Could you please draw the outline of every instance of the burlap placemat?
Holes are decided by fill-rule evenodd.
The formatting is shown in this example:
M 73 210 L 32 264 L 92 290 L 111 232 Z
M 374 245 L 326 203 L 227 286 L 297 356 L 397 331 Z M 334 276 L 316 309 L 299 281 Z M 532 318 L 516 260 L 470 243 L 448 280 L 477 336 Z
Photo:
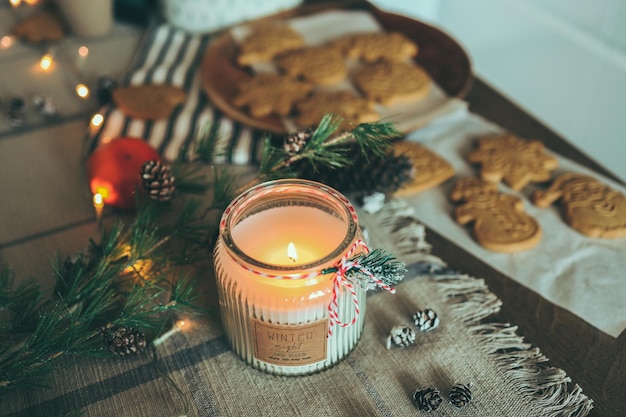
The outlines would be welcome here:
M 21 391 L 1 399 L 0 416 L 60 416 L 63 411 L 82 409 L 87 416 L 362 416 L 404 416 L 417 414 L 410 397 L 417 388 L 437 387 L 445 400 L 431 415 L 450 416 L 586 416 L 593 404 L 562 370 L 550 366 L 542 353 L 518 336 L 514 325 L 484 321 L 500 309 L 501 302 L 485 285 L 483 280 L 448 270 L 441 260 L 429 254 L 423 227 L 405 203 L 393 199 L 377 214 L 361 213 L 361 222 L 367 228 L 371 247 L 385 247 L 407 263 L 409 272 L 394 294 L 383 292 L 370 294 L 367 300 L 366 324 L 361 341 L 348 357 L 333 368 L 317 374 L 303 377 L 277 377 L 249 368 L 230 350 L 217 316 L 202 322 L 196 322 L 186 331 L 175 334 L 157 348 L 157 360 L 142 357 L 125 360 L 82 359 L 68 360 L 54 375 L 50 388 L 31 392 Z M 437 311 L 442 322 L 436 330 L 417 334 L 416 344 L 408 348 L 386 348 L 386 340 L 392 325 L 401 324 L 412 325 L 412 314 L 425 307 Z M 448 391 L 456 383 L 472 383 L 473 401 L 461 410 L 447 404 Z

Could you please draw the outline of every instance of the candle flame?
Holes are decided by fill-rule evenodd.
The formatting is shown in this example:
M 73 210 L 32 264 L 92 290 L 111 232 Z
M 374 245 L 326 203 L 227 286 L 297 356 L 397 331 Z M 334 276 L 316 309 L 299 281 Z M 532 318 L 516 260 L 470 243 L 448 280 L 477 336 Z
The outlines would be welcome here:
M 84 84 L 78 84 L 75 90 L 77 95 L 82 98 L 86 98 L 88 97 L 90 92 L 88 87 Z
M 293 262 L 297 262 L 298 258 L 296 249 L 294 244 L 292 243 L 294 242 L 290 242 L 287 249 L 287 254 L 289 259 Z
M 39 64 L 40 68 L 45 71 L 49 70 L 51 67 L 53 62 L 53 58 L 51 54 L 47 53 L 41 57 Z

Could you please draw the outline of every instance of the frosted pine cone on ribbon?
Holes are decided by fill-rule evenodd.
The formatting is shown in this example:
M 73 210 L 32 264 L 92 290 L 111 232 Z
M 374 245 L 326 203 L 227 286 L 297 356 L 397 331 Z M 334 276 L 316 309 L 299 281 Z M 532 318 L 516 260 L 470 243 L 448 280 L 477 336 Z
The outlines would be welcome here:
M 311 128 L 307 128 L 305 129 L 301 129 L 286 136 L 284 142 L 283 149 L 287 152 L 291 154 L 296 154 L 301 152 L 311 138 L 314 132 Z
M 390 334 L 387 339 L 386 346 L 387 349 L 390 349 L 392 345 L 400 347 L 408 347 L 414 344 L 416 339 L 415 334 L 411 327 L 400 325 L 396 325 L 391 329 Z
M 143 164 L 141 172 L 141 176 L 143 188 L 147 191 L 151 199 L 162 201 L 169 201 L 173 196 L 175 189 L 175 179 L 172 175 L 169 166 L 165 165 L 158 161 L 154 160 L 150 160 Z
M 413 318 L 415 325 L 419 330 L 424 332 L 433 330 L 438 327 L 440 322 L 439 318 L 437 314 L 433 309 L 428 308 L 423 310 L 417 311 L 413 316 Z
M 424 389 L 420 389 L 416 390 L 412 397 L 412 401 L 415 407 L 422 411 L 433 411 L 437 409 L 443 400 L 438 389 L 434 388 L 428 388 Z
M 450 404 L 456 407 L 460 408 L 465 406 L 471 402 L 473 397 L 470 388 L 472 384 L 458 384 L 451 388 L 449 396 L 450 396 Z

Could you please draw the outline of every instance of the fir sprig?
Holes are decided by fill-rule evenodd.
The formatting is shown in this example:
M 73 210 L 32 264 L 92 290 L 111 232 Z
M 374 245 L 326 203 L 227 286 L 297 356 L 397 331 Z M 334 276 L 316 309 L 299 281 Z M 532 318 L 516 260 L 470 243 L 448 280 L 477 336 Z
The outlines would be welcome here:
M 340 117 L 328 113 L 323 118 L 301 151 L 297 153 L 290 153 L 279 147 L 274 146 L 268 137 L 265 141 L 261 162 L 257 177 L 252 181 L 239 188 L 239 190 L 247 189 L 254 184 L 273 179 L 293 177 L 298 173 L 293 169 L 294 165 L 300 161 L 305 161 L 314 167 L 321 165 L 339 169 L 351 163 L 349 156 L 349 143 L 356 141 L 365 155 L 369 154 L 383 155 L 390 145 L 392 139 L 400 136 L 400 132 L 395 129 L 391 123 L 381 122 L 360 124 L 351 131 L 346 131 L 334 136 L 342 121 Z
M 192 151 L 185 147 L 171 168 L 179 190 L 183 195 L 183 204 L 138 199 L 136 217 L 129 223 L 117 221 L 103 231 L 98 242 L 93 241 L 85 251 L 68 258 L 58 256 L 52 267 L 56 282 L 54 294 L 48 298 L 34 279 L 15 286 L 14 275 L 10 268 L 0 266 L 0 309 L 7 313 L 0 316 L 0 392 L 32 385 L 42 386 L 57 360 L 66 355 L 110 355 L 102 340 L 102 328 L 129 327 L 139 329 L 152 339 L 170 326 L 176 315 L 207 314 L 199 305 L 200 297 L 195 280 L 180 270 L 182 266 L 194 264 L 211 249 L 220 213 L 240 189 L 271 179 L 296 176 L 294 164 L 302 163 L 339 169 L 351 163 L 347 153 L 350 143 L 356 142 L 365 154 L 383 155 L 391 140 L 400 134 L 388 123 L 371 123 L 358 125 L 351 132 L 335 133 L 342 120 L 336 116 L 326 115 L 301 151 L 297 153 L 290 153 L 266 140 L 258 173 L 253 181 L 236 190 L 234 181 L 227 171 L 203 165 L 214 161 L 219 152 L 219 125 L 212 125 L 205 129 Z M 375 250 L 370 253 L 353 258 L 355 266 L 348 271 L 348 278 L 369 289 L 374 284 L 366 272 L 373 274 L 387 286 L 400 281 L 405 266 L 383 251 Z M 190 193 L 204 193 L 212 188 L 212 200 L 208 203 L 184 195 Z
M 381 249 L 377 248 L 366 254 L 363 253 L 356 255 L 350 259 L 352 266 L 346 271 L 346 278 L 354 283 L 356 283 L 366 290 L 372 290 L 379 286 L 376 282 L 371 279 L 370 273 L 383 284 L 387 286 L 392 286 L 400 282 L 403 278 L 406 271 L 405 264 L 397 259 L 391 254 Z M 337 267 L 323 269 L 323 274 L 333 273 L 338 271 Z

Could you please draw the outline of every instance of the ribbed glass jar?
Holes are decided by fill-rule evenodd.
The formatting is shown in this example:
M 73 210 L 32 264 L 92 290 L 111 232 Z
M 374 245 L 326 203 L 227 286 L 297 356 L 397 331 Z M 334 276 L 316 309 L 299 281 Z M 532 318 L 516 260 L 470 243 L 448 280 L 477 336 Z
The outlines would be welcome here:
M 227 336 L 235 353 L 248 364 L 260 370 L 276 375 L 306 375 L 331 367 L 346 356 L 356 345 L 362 333 L 365 313 L 366 291 L 356 284 L 351 292 L 345 285 L 334 286 L 335 273 L 323 273 L 325 269 L 336 267 L 343 259 L 363 251 L 359 244 L 361 235 L 356 214 L 353 207 L 345 197 L 333 189 L 315 182 L 302 180 L 278 180 L 261 184 L 248 190 L 232 202 L 224 213 L 220 225 L 220 236 L 214 252 L 214 259 L 221 316 Z M 336 297 L 337 324 L 330 320 L 329 306 Z

